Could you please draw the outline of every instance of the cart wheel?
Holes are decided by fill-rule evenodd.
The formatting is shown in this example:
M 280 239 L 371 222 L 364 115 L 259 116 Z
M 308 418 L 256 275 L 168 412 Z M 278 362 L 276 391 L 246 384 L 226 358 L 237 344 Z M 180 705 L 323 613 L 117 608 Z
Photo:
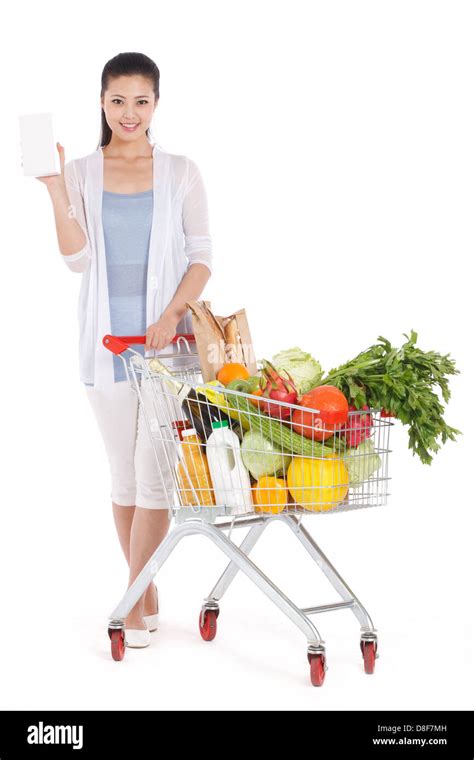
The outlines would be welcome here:
M 111 640 L 111 650 L 112 658 L 117 661 L 123 660 L 125 653 L 125 634 L 123 629 L 115 629 L 109 628 L 108 633 Z
M 361 641 L 360 644 L 364 662 L 364 669 L 366 674 L 373 674 L 375 667 L 375 662 L 377 650 L 377 645 L 376 641 Z
M 201 623 L 201 613 L 199 619 L 199 627 L 202 638 L 206 641 L 211 641 L 215 638 L 217 631 L 217 619 L 219 611 L 213 610 L 204 610 L 203 617 L 205 622 Z
M 324 682 L 326 669 L 326 662 L 325 655 L 321 653 L 316 654 L 308 653 L 307 657 L 310 665 L 310 675 L 312 686 L 322 686 Z

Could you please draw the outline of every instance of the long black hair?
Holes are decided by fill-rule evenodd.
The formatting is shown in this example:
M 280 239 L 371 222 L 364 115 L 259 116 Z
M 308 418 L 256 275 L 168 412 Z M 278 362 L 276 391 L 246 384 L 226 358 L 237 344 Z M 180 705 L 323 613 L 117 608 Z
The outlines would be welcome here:
M 159 87 L 160 73 L 158 68 L 154 61 L 144 54 L 136 52 L 128 52 L 118 54 L 107 62 L 103 69 L 101 77 L 101 90 L 100 95 L 103 97 L 111 79 L 122 76 L 140 75 L 150 80 L 154 91 L 155 101 L 159 98 Z M 110 141 L 112 136 L 112 132 L 106 120 L 103 108 L 101 108 L 101 131 L 98 148 L 106 146 Z M 151 143 L 150 127 L 146 131 L 147 138 Z

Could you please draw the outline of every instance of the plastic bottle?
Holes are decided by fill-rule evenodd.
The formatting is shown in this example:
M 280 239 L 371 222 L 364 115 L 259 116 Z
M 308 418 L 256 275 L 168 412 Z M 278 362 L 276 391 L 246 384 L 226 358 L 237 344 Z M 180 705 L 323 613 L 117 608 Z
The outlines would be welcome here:
M 156 356 L 150 360 L 149 367 L 154 376 L 159 377 L 159 391 L 168 394 L 174 394 L 182 407 L 184 414 L 203 442 L 205 442 L 212 433 L 212 421 L 226 419 L 237 432 L 241 431 L 240 422 L 229 417 L 226 413 L 210 402 L 206 396 L 197 392 L 191 385 L 175 378 L 172 372 Z
M 242 460 L 240 448 L 240 442 L 238 436 L 230 429 L 227 420 L 212 422 L 213 431 L 207 441 L 206 447 L 208 462 L 217 505 L 224 505 L 229 509 L 231 514 L 243 514 L 254 511 L 249 474 Z
M 180 430 L 182 438 L 181 449 L 183 460 L 178 463 L 177 474 L 180 487 L 180 499 L 182 506 L 215 506 L 215 498 L 207 460 L 199 438 L 194 428 Z

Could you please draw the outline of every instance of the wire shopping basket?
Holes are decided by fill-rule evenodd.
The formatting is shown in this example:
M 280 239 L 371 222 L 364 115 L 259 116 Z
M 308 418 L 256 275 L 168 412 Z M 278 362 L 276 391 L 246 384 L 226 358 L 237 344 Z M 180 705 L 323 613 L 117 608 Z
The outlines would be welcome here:
M 377 650 L 377 633 L 367 612 L 302 525 L 302 518 L 311 514 L 331 514 L 387 504 L 389 439 L 392 422 L 375 408 L 348 412 L 344 421 L 329 413 L 323 420 L 318 410 L 275 400 L 270 401 L 239 389 L 239 384 L 204 383 L 192 335 L 175 336 L 171 349 L 149 359 L 129 346 L 145 342 L 145 336 L 104 336 L 103 344 L 122 359 L 129 383 L 139 397 L 162 484 L 163 499 L 176 526 L 166 537 L 110 616 L 109 631 L 114 659 L 123 659 L 126 642 L 124 619 L 182 536 L 197 533 L 208 535 L 229 557 L 230 565 L 204 602 L 198 626 L 205 641 L 215 638 L 219 601 L 240 568 L 301 628 L 307 637 L 312 684 L 322 685 L 327 667 L 324 644 L 308 615 L 346 607 L 351 608 L 361 624 L 361 646 L 366 672 L 373 673 Z M 247 557 L 266 526 L 276 519 L 288 525 L 342 597 L 342 601 L 327 605 L 298 609 Z M 239 548 L 223 533 L 236 527 L 251 528 Z

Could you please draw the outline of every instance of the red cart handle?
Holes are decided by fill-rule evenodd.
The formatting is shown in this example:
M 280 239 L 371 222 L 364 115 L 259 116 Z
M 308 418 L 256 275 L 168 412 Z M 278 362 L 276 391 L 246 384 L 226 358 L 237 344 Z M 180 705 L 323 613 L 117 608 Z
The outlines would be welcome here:
M 132 344 L 145 344 L 146 340 L 146 336 L 119 336 L 105 335 L 102 341 L 104 346 L 115 354 L 120 354 Z M 179 338 L 183 338 L 190 342 L 195 342 L 195 336 L 192 334 L 176 334 L 170 343 L 176 343 Z

